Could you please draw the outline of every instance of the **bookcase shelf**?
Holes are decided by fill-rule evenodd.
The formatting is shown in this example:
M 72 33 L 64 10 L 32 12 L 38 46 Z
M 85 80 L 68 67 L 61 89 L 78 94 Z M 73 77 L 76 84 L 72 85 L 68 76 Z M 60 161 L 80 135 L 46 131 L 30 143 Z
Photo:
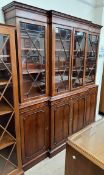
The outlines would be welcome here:
M 4 80 L 6 79 L 2 80 L 0 78 L 0 86 L 3 86 L 7 84 L 8 82 L 8 80 Z
M 34 74 L 41 73 L 45 72 L 45 70 L 43 69 L 26 69 L 28 70 L 23 70 L 23 74 L 25 75 L 26 74 L 30 74 L 28 73 L 33 74 L 36 73 Z
M 0 101 L 0 116 L 11 113 L 13 111 L 9 105 L 5 103 L 1 103 Z
M 9 134 L 5 132 L 3 137 L 0 141 L 0 150 L 1 150 L 13 144 L 14 144 L 15 141 L 13 139 Z M 0 135 L 2 134 L 1 132 Z

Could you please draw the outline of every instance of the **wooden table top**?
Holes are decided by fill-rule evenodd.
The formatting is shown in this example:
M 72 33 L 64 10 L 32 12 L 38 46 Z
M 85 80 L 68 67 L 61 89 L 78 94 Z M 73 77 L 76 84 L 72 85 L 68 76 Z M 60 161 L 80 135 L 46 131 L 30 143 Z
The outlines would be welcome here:
M 97 165 L 101 168 L 104 169 L 104 119 L 102 119 L 90 125 L 84 129 L 68 138 L 68 144 L 70 145 L 79 152 L 87 158 Z

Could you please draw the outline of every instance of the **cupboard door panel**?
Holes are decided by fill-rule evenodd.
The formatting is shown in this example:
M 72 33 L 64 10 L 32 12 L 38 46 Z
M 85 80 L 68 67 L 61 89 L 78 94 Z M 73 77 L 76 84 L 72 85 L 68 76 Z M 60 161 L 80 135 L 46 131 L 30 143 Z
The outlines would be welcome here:
M 61 143 L 62 142 L 69 136 L 70 132 L 69 130 L 70 126 L 70 104 L 62 104 L 64 105 L 59 105 L 55 108 L 54 106 L 52 109 L 52 117 L 51 130 L 51 134 L 52 138 L 51 143 L 53 147 L 56 145 Z
M 55 111 L 54 118 L 55 116 L 54 121 L 55 127 L 54 125 L 55 129 L 54 127 L 55 131 L 55 143 L 56 143 L 60 142 L 63 137 L 63 121 L 64 111 L 64 107 L 62 107 L 64 106 L 60 107 L 57 109 Z
M 85 111 L 85 99 L 80 99 L 79 102 L 79 111 L 78 124 L 78 130 L 82 129 L 84 127 L 84 123 Z
M 69 114 L 69 107 L 70 106 L 66 105 L 64 111 L 64 117 L 63 130 L 64 128 L 63 137 L 66 138 L 69 134 L 69 119 L 70 121 Z
M 95 115 L 96 101 L 96 94 L 92 94 L 91 97 L 91 116 L 90 121 L 91 123 L 94 122 Z
M 86 111 L 85 124 L 88 125 L 90 120 L 90 96 L 87 96 L 86 101 Z
M 73 125 L 72 123 L 73 132 L 76 132 L 77 131 L 78 119 L 78 101 L 76 101 L 73 105 Z
M 81 98 L 79 99 L 75 99 L 77 100 L 73 101 L 73 105 L 72 120 L 72 129 L 73 133 L 74 133 L 78 131 L 84 127 L 84 123 L 85 111 L 85 98 Z
M 96 93 L 91 93 L 93 94 L 88 94 L 86 101 L 86 114 L 85 121 L 85 125 L 87 125 L 93 122 L 94 122 L 95 116 L 96 102 L 96 95 L 97 97 Z
M 30 112 L 22 114 L 24 116 L 21 116 L 21 128 L 22 146 L 22 153 L 23 163 L 25 163 L 35 158 L 39 155 L 40 155 L 45 152 L 48 148 L 49 140 L 49 124 L 48 113 L 49 111 L 47 107 L 45 108 L 44 106 L 44 109 L 38 109 L 30 113 Z
M 35 113 L 30 116 L 29 115 L 27 119 L 24 119 L 24 131 L 25 135 L 24 139 L 25 145 L 26 157 L 30 157 L 31 156 L 42 149 L 44 147 L 45 143 L 45 119 L 44 112 L 42 111 Z

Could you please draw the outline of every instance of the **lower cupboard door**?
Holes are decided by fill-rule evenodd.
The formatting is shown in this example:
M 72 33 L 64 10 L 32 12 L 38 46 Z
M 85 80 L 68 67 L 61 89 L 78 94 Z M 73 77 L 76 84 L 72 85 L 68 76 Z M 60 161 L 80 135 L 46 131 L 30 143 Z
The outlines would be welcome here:
M 42 110 L 35 112 L 26 116 L 22 118 L 21 126 L 22 130 L 21 129 L 22 141 L 22 153 L 23 161 L 24 163 L 34 158 L 42 153 L 47 150 L 48 144 L 48 132 L 49 134 L 48 127 L 48 121 L 47 112 L 43 111 L 45 110 Z
M 51 130 L 51 141 L 52 147 L 55 147 L 59 145 L 63 142 L 65 142 L 65 141 L 70 134 L 70 104 L 63 104 L 56 107 L 53 107 L 52 109 Z
M 78 99 L 73 101 L 73 106 L 72 110 L 73 108 L 72 113 L 72 132 L 74 133 L 78 131 L 84 127 L 84 123 L 85 111 L 85 98 L 80 98 Z
M 91 124 L 93 121 L 94 123 L 95 117 L 96 104 L 96 100 L 97 94 L 95 93 L 91 93 L 93 94 L 88 94 L 87 98 L 86 99 L 86 114 L 85 121 L 85 125 Z

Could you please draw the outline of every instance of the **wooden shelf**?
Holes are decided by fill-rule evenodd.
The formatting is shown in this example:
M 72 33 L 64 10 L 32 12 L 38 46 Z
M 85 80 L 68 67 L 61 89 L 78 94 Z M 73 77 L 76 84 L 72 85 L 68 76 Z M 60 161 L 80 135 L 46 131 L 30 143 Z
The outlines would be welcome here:
M 23 70 L 23 74 L 28 74 L 28 72 L 31 74 L 36 73 L 40 73 L 45 72 L 45 69 L 30 69 L 29 71 L 29 68 L 27 72 L 27 70 Z
M 64 72 L 64 71 L 68 73 L 70 71 L 68 69 L 70 68 L 66 68 L 66 70 L 62 69 L 57 70 L 59 69 L 55 69 L 55 72 Z
M 6 58 L 10 57 L 10 55 L 0 55 L 0 58 Z
M 0 80 L 0 86 L 3 86 L 7 84 L 8 82 L 8 80 Z
M 33 50 L 38 51 L 36 50 L 40 51 L 44 51 L 44 49 L 40 49 L 36 48 L 38 49 L 34 48 L 22 48 L 22 50 Z
M 1 150 L 13 144 L 14 142 L 13 138 L 7 133 L 5 132 L 1 141 L 0 142 L 0 150 Z M 0 130 L 0 137 L 2 133 Z
M 68 39 L 66 40 L 62 40 L 64 42 L 70 42 L 70 38 L 68 41 Z M 61 41 L 60 39 L 56 39 L 56 41 Z
M 6 159 L 4 159 L 4 158 L 0 156 L 0 172 L 1 172 L 2 172 L 2 170 L 4 175 L 6 175 L 10 173 L 16 169 L 14 165 L 13 167 L 13 164 L 9 162 L 7 164 L 4 170 L 4 172 L 3 169 L 4 165 L 5 167 Z M 3 174 L 1 173 L 0 174 Z
M 0 101 L 0 116 L 11 113 L 12 111 L 12 110 L 8 104 L 2 103 Z
M 25 85 L 26 83 L 28 87 L 30 85 L 33 83 L 33 87 L 39 88 L 37 87 L 41 86 L 45 86 L 45 82 L 41 81 L 37 81 L 37 83 L 34 83 L 31 79 L 31 83 L 30 81 L 24 81 Z
M 63 52 L 67 51 L 65 52 L 70 52 L 70 50 L 58 49 L 54 50 L 57 51 L 65 51 Z

